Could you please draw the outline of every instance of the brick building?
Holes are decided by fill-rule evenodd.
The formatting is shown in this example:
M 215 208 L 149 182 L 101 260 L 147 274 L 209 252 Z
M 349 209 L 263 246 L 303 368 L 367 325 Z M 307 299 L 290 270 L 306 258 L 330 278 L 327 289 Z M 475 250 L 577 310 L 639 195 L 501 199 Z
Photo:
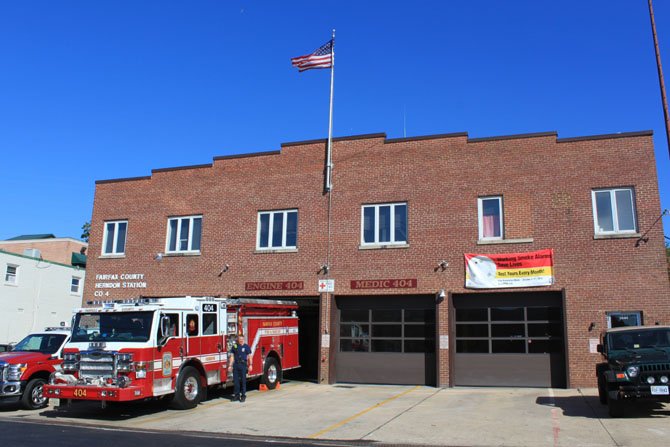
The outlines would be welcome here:
M 155 170 L 147 177 L 97 181 L 84 301 L 133 298 L 139 296 L 210 295 L 296 299 L 301 306 L 301 362 L 306 375 L 320 382 L 423 383 L 439 386 L 461 385 L 594 386 L 595 340 L 607 325 L 670 323 L 670 296 L 661 225 L 656 225 L 639 241 L 661 213 L 651 132 L 644 132 L 559 139 L 554 132 L 474 139 L 460 133 L 391 140 L 379 133 L 333 139 L 333 191 L 324 193 L 325 139 L 282 144 L 281 151 L 214 158 L 212 164 Z M 498 256 L 504 261 L 546 256 L 551 262 L 540 270 L 511 262 L 507 266 L 521 268 L 502 273 L 503 264 L 489 264 Z M 464 259 L 466 253 L 493 266 L 493 280 Z M 316 289 L 319 279 L 334 279 L 334 293 L 321 293 Z M 501 280 L 500 275 L 529 275 L 530 281 Z

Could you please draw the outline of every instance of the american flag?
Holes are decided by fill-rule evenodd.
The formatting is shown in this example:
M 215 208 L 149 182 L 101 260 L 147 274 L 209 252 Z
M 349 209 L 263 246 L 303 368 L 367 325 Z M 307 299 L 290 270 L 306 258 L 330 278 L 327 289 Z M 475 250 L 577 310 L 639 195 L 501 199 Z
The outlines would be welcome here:
M 300 72 L 311 69 L 331 68 L 333 63 L 333 40 L 331 40 L 310 54 L 297 57 L 291 59 L 292 65 L 298 68 Z

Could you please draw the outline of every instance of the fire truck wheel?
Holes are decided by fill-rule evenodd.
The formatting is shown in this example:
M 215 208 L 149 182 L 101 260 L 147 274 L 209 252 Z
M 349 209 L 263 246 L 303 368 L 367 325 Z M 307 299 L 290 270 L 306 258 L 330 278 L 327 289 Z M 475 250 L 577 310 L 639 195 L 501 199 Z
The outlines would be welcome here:
M 44 379 L 36 378 L 29 381 L 25 389 L 21 399 L 21 403 L 24 408 L 30 410 L 35 410 L 48 406 L 49 399 L 44 396 L 43 391 L 43 387 L 46 382 Z
M 187 365 L 180 373 L 173 401 L 175 407 L 182 410 L 195 408 L 201 400 L 203 395 L 199 372 L 194 368 Z
M 261 380 L 263 384 L 267 386 L 268 389 L 275 389 L 277 385 L 281 380 L 281 368 L 279 364 L 275 358 L 268 357 L 265 362 L 264 372 Z

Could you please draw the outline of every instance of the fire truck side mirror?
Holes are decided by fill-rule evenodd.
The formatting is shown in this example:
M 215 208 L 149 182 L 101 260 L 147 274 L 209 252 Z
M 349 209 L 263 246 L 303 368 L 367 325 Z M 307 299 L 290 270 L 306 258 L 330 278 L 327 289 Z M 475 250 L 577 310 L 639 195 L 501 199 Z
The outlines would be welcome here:
M 164 340 L 168 338 L 170 330 L 170 324 L 171 322 L 169 317 L 165 315 L 164 314 L 161 318 L 160 323 L 160 329 L 161 339 Z

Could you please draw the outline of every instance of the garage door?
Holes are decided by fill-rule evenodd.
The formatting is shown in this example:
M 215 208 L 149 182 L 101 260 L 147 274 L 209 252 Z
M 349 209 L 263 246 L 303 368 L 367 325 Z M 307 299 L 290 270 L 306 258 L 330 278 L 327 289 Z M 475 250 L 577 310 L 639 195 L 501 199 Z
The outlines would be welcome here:
M 338 320 L 338 350 L 335 361 L 336 381 L 341 382 L 391 384 L 435 384 L 435 308 L 434 297 L 420 296 L 378 296 L 374 297 L 336 297 Z
M 453 295 L 454 315 L 452 321 L 452 330 L 455 334 L 454 384 L 464 386 L 517 386 L 540 387 L 566 387 L 564 329 L 561 292 L 546 292 L 542 293 L 502 293 Z

